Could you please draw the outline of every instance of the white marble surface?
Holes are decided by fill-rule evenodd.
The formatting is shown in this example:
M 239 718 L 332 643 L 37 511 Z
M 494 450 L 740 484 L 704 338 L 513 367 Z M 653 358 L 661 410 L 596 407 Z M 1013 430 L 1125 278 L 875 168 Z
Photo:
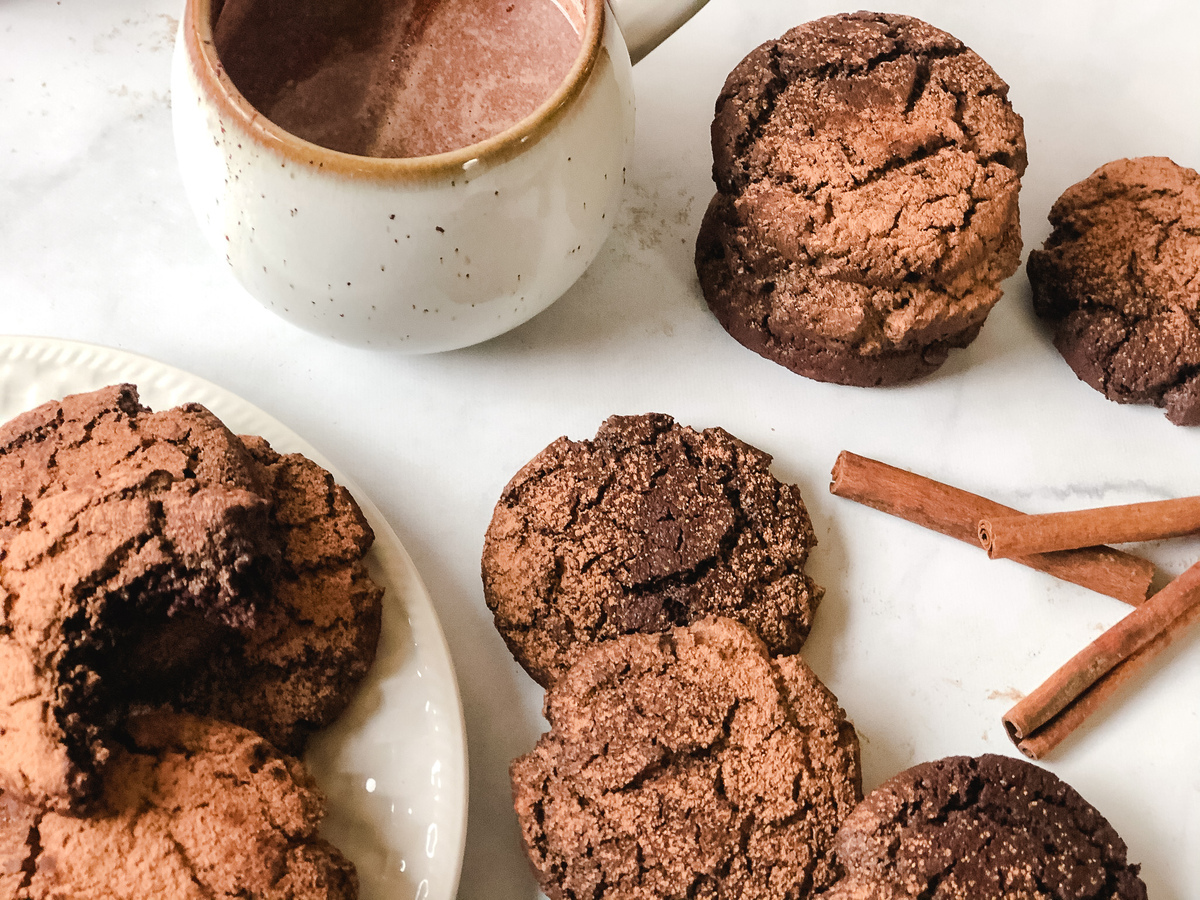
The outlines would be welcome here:
M 531 747 L 541 728 L 538 690 L 510 660 L 483 604 L 477 558 L 492 505 L 509 475 L 556 435 L 588 437 L 609 413 L 659 410 L 695 426 L 720 425 L 775 455 L 777 475 L 802 485 L 820 536 L 811 571 L 829 589 L 806 654 L 859 726 L 868 789 L 910 763 L 955 753 L 1012 752 L 998 720 L 1007 707 L 1124 612 L 1122 605 L 829 496 L 828 470 L 843 447 L 909 467 L 1030 511 L 1200 493 L 1200 432 L 1173 427 L 1156 410 L 1112 405 L 1073 377 L 1030 312 L 1024 274 L 1015 276 L 980 338 L 932 379 L 909 387 L 871 391 L 813 384 L 757 357 L 730 340 L 705 310 L 690 262 L 694 236 L 710 192 L 707 133 L 712 104 L 727 71 L 755 44 L 836 7 L 788 0 L 716 0 L 636 68 L 638 134 L 621 217 L 595 265 L 562 300 L 521 329 L 477 348 L 417 359 L 339 347 L 289 326 L 249 299 L 207 247 L 185 203 L 171 145 L 167 85 L 178 0 L 0 0 L 0 329 L 87 340 L 148 354 L 216 382 L 274 415 L 314 444 L 368 492 L 396 529 L 430 588 L 458 667 L 471 753 L 470 820 L 460 895 L 465 898 L 534 896 L 509 805 L 506 762 Z M 927 0 L 899 6 L 959 35 L 1010 81 L 1012 102 L 1025 118 L 1030 162 L 1021 198 L 1027 248 L 1046 238 L 1046 211 L 1062 189 L 1113 157 L 1157 154 L 1200 167 L 1200 7 L 1190 0 L 982 4 Z M 1141 864 L 1153 900 L 1200 899 L 1200 632 L 1192 632 L 1046 763 L 1109 816 Z M 1178 541 L 1149 549 L 1164 570 L 1175 574 L 1200 555 L 1200 541 Z

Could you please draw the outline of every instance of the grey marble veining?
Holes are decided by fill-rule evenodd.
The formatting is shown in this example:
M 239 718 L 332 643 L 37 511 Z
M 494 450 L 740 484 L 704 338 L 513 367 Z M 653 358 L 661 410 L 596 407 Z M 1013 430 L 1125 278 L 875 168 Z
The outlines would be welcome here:
M 597 262 L 558 303 L 526 325 L 485 345 L 433 357 L 405 357 L 340 347 L 286 325 L 248 297 L 202 238 L 183 196 L 172 147 L 168 83 L 173 32 L 183 4 L 158 0 L 0 0 L 0 313 L 3 332 L 82 339 L 147 354 L 216 382 L 261 407 L 307 438 L 360 484 L 394 525 L 431 592 L 458 668 L 470 751 L 470 820 L 460 895 L 465 900 L 534 897 L 510 805 L 506 764 L 532 746 L 542 727 L 539 690 L 513 663 L 491 625 L 478 576 L 483 533 L 501 487 L 524 462 L 556 436 L 589 437 L 608 414 L 660 410 L 696 427 L 718 425 L 773 454 L 778 475 L 801 485 L 820 537 L 811 572 L 828 590 L 805 653 L 859 727 L 868 790 L 908 764 L 954 753 L 1011 752 L 1000 714 L 1126 611 L 1123 605 L 827 494 L 828 473 L 840 449 L 854 450 L 1034 512 L 1200 493 L 1200 430 L 1175 428 L 1156 409 L 1117 406 L 1076 380 L 1029 309 L 1028 284 L 1018 271 L 978 340 L 925 382 L 876 392 L 808 382 L 746 351 L 729 339 L 706 311 L 691 265 L 696 231 L 711 193 L 708 123 L 725 74 L 751 47 L 835 6 L 786 0 L 715 0 L 635 69 L 639 132 L 621 215 Z M 973 4 L 923 0 L 899 6 L 960 36 L 1010 82 L 1013 105 L 1024 116 L 1031 160 L 1020 198 L 1026 249 L 1045 240 L 1049 206 L 1062 190 L 1111 158 L 1154 154 L 1200 169 L 1200 7 L 1191 1 Z M 1193 631 L 1045 763 L 1103 811 L 1126 839 L 1155 900 L 1200 899 L 1200 635 Z M 1179 571 L 1200 556 L 1196 540 L 1147 549 L 1166 570 Z

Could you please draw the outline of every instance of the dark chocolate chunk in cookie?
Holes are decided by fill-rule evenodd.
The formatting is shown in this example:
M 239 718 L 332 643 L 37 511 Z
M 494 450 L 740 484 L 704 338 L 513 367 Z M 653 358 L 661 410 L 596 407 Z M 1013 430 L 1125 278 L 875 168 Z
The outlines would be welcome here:
M 628 635 L 590 649 L 546 694 L 545 712 L 551 726 L 532 752 L 511 765 L 515 804 L 526 848 L 543 891 L 554 900 L 643 898 L 801 898 L 831 883 L 836 873 L 828 854 L 836 829 L 861 796 L 857 737 L 834 698 L 798 656 L 772 657 L 747 629 L 728 619 L 710 619 L 658 635 Z
M 485 599 L 495 615 L 496 625 L 516 658 L 539 683 L 547 686 L 593 643 L 633 632 L 658 632 L 711 615 L 731 616 L 756 630 L 773 653 L 795 653 L 805 638 L 822 591 L 802 571 L 815 536 L 798 488 L 778 481 L 769 471 L 770 457 L 719 429 L 696 430 L 678 425 L 665 414 L 609 418 L 591 441 L 556 440 L 519 471 L 503 491 L 486 534 L 482 562 Z
M 837 836 L 834 850 L 845 875 L 835 888 L 822 896 L 828 900 L 874 900 L 878 898 L 936 897 L 940 900 L 1009 900 L 1014 897 L 1053 900 L 1145 900 L 1146 890 L 1135 865 L 1127 863 L 1125 844 L 1101 814 L 1054 774 L 1018 759 L 987 754 L 979 758 L 953 757 L 922 764 L 900 773 L 869 795 L 846 819 Z
M 11 900 L 53 900 L 57 898 L 199 900 L 215 897 L 237 897 L 249 900 L 352 900 L 359 895 L 354 866 L 316 832 L 324 813 L 324 800 L 299 761 L 282 755 L 258 735 L 230 724 L 170 714 L 136 716 L 128 722 L 127 747 L 116 750 L 106 772 L 103 794 L 90 816 L 82 818 L 18 805 L 7 795 L 0 795 L 0 895 Z
M 1042 249 L 1031 252 L 1027 266 L 1036 313 L 1056 324 L 1055 345 L 1080 379 L 1116 402 L 1152 404 L 1164 408 L 1170 421 L 1180 425 L 1200 425 L 1200 174 L 1164 158 L 1148 157 L 1111 161 L 1063 193 L 1050 212 L 1053 231 Z
M 96 774 L 111 752 L 111 731 L 133 696 L 185 668 L 211 645 L 211 636 L 223 628 L 249 626 L 280 555 L 253 462 L 240 441 L 204 408 L 193 404 L 155 414 L 141 405 L 132 385 L 121 385 L 45 404 L 0 427 L 0 745 L 0 790 L 56 810 L 80 805 L 94 791 Z
M 307 737 L 339 716 L 374 659 L 380 634 L 383 590 L 370 578 L 363 559 L 375 536 L 353 497 L 326 470 L 299 454 L 278 454 L 260 437 L 243 436 L 243 441 L 257 465 L 264 492 L 271 499 L 273 523 L 282 546 L 282 563 L 253 627 L 228 636 L 226 646 L 199 663 L 169 702 L 188 711 L 220 718 L 254 729 L 288 752 L 300 752 Z

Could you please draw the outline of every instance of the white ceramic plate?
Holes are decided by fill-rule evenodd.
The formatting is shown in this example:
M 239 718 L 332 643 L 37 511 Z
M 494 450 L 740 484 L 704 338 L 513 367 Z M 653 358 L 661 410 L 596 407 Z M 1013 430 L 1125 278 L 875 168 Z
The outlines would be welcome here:
M 143 357 L 95 345 L 44 338 L 0 338 L 0 422 L 48 400 L 118 382 L 136 383 L 143 403 L 157 411 L 191 400 L 205 405 L 235 432 L 262 435 L 280 452 L 301 452 L 325 467 L 354 494 L 377 536 L 367 560 L 372 574 L 386 589 L 382 634 L 377 660 L 353 703 L 341 720 L 315 739 L 306 760 L 329 799 L 329 814 L 322 830 L 357 866 L 364 900 L 451 900 L 456 892 L 465 835 L 467 784 L 465 734 L 458 690 L 448 650 L 431 601 L 408 554 L 377 508 L 308 443 L 265 413 L 231 393 L 188 373 Z

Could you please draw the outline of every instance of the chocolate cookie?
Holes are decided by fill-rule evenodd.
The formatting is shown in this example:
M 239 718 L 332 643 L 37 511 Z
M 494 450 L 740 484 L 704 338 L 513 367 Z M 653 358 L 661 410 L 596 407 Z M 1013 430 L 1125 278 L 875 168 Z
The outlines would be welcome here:
M 544 687 L 550 684 L 593 643 L 633 632 L 659 632 L 712 615 L 732 616 L 758 632 L 772 653 L 794 653 L 803 642 L 822 591 L 802 571 L 815 536 L 797 486 L 779 483 L 770 473 L 770 456 L 715 428 L 697 432 L 663 414 L 608 418 L 592 441 L 556 440 L 521 469 L 503 490 L 485 537 L 482 561 L 484 595 L 498 628 L 519 663 Z
M 932 372 L 944 363 L 950 350 L 967 346 L 978 334 L 990 310 L 1002 295 L 997 282 L 1007 273 L 989 264 L 959 277 L 952 286 L 938 288 L 915 281 L 882 288 L 815 274 L 814 269 L 792 265 L 774 249 L 756 241 L 749 228 L 739 224 L 731 199 L 717 193 L 706 212 L 697 241 L 696 263 L 707 303 L 725 330 L 743 345 L 801 375 L 821 381 L 858 386 L 876 386 L 902 383 Z M 1013 232 L 1014 248 L 1019 253 L 1019 232 Z
M 1031 251 L 1027 267 L 1037 314 L 1055 323 L 1055 345 L 1079 378 L 1117 403 L 1150 403 L 1165 409 L 1168 420 L 1179 425 L 1200 425 L 1200 238 L 1200 174 L 1158 156 L 1110 162 L 1070 188 L 1055 202 L 1049 217 L 1054 230 L 1041 251 Z
M 860 385 L 892 384 L 939 367 L 949 348 L 969 344 L 1000 295 L 998 284 L 1018 267 L 1020 251 L 1018 192 L 1026 158 L 1021 118 L 1010 109 L 1006 85 L 982 59 L 949 34 L 906 16 L 859 13 L 833 16 L 802 25 L 752 51 L 730 74 L 718 100 L 712 130 L 714 177 L 718 191 L 701 232 L 695 261 L 707 302 L 732 336 L 761 354 L 811 378 Z
M 103 797 L 91 817 L 79 818 L 17 806 L 8 796 L 0 796 L 0 895 L 11 900 L 51 900 L 68 897 L 108 900 L 151 897 L 167 900 L 201 900 L 212 897 L 237 897 L 249 900 L 352 900 L 359 894 L 354 866 L 315 832 L 324 814 L 324 800 L 299 761 L 282 755 L 259 736 L 230 724 L 159 713 L 129 720 L 128 747 L 116 751 L 106 773 Z
M 194 404 L 155 414 L 139 404 L 135 387 L 122 385 L 45 404 L 0 427 L 0 788 L 36 805 L 62 809 L 80 804 L 94 789 L 96 772 L 110 754 L 112 728 L 142 686 L 180 671 L 205 649 L 205 634 L 224 627 L 250 625 L 280 553 L 269 526 L 269 504 L 256 477 L 253 462 L 238 439 L 205 409 Z
M 844 879 L 821 900 L 873 900 L 877 898 L 936 897 L 940 900 L 1008 900 L 1015 897 L 1069 900 L 1146 900 L 1146 887 L 1138 875 L 1138 866 L 1127 863 L 1125 844 L 1099 812 L 1089 805 L 1075 790 L 1048 771 L 1018 759 L 987 754 L 979 758 L 953 757 L 919 765 L 899 774 L 870 794 L 844 822 L 834 844 L 838 861 L 845 870 Z
M 308 735 L 330 723 L 345 707 L 375 657 L 380 631 L 383 590 L 368 575 L 363 559 L 375 536 L 353 497 L 323 468 L 299 454 L 279 455 L 262 438 L 242 436 L 273 509 L 272 517 L 283 549 L 282 564 L 253 628 L 240 630 L 217 652 L 210 654 L 169 697 L 172 704 L 195 713 L 229 720 L 257 731 L 288 752 L 300 752 Z
M 797 898 L 806 897 L 831 883 L 836 872 L 827 854 L 837 828 L 861 796 L 857 737 L 834 698 L 798 656 L 771 658 L 751 632 L 731 620 L 716 618 L 658 635 L 628 635 L 590 649 L 545 695 L 545 714 L 551 726 L 531 754 L 515 760 L 511 768 L 515 805 L 525 845 L 541 887 L 552 900 L 583 898 Z

